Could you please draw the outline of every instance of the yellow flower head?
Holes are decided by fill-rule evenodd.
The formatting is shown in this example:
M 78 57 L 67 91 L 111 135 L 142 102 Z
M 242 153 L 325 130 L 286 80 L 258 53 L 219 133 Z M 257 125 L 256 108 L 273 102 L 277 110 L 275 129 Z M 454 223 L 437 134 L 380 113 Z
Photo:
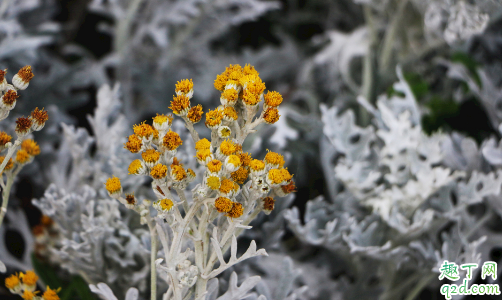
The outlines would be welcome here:
M 166 133 L 163 139 L 163 146 L 172 151 L 173 150 L 177 149 L 183 143 L 178 133 L 177 133 L 170 130 Z
M 203 113 L 203 109 L 201 105 L 199 103 L 197 106 L 191 107 L 187 114 L 187 118 L 193 123 L 197 123 L 201 120 Z
M 128 204 L 131 205 L 135 205 L 137 202 L 135 197 L 134 194 L 126 194 L 126 195 L 125 199 Z
M 232 120 L 236 120 L 238 119 L 238 115 L 236 111 L 233 107 L 229 106 L 226 106 L 224 110 L 224 115 L 227 119 Z
M 269 107 L 265 112 L 263 117 L 266 123 L 270 124 L 274 124 L 275 123 L 279 120 L 280 116 L 277 108 L 275 107 Z
M 292 175 L 286 170 L 288 169 L 270 169 L 267 176 L 267 181 L 271 184 L 279 184 L 287 182 L 292 179 Z
M 214 205 L 218 212 L 222 213 L 226 213 L 230 211 L 232 209 L 233 203 L 231 200 L 225 197 L 218 197 L 215 201 Z
M 218 136 L 221 138 L 229 138 L 231 135 L 231 129 L 227 126 L 220 126 L 218 129 Z
M 232 218 L 239 218 L 243 213 L 243 208 L 242 204 L 238 203 L 239 202 L 234 202 L 232 207 L 230 211 L 226 215 Z
M 185 94 L 189 94 L 192 90 L 193 92 L 193 84 L 192 79 L 183 79 L 185 80 L 178 81 L 175 87 L 175 90 L 176 94 L 181 94 L 179 93 Z
M 190 105 L 190 101 L 188 97 L 184 95 L 176 95 L 178 96 L 173 96 L 173 101 L 171 101 L 171 105 L 169 108 L 177 115 L 184 115 L 188 112 Z
M 232 180 L 228 179 L 223 179 L 221 182 L 221 184 L 219 190 L 221 193 L 226 194 L 230 193 L 233 189 L 234 187 L 234 183 Z
M 34 125 L 34 130 L 38 131 L 38 130 L 42 129 L 45 124 L 45 123 L 49 118 L 47 111 L 44 111 L 44 109 L 40 110 L 39 111 L 38 106 L 35 110 L 31 112 L 31 118 L 36 125 L 35 127 Z
M 12 137 L 6 133 L 2 131 L 0 131 L 0 147 L 3 146 L 4 146 L 9 142 L 11 141 Z
M 246 91 L 253 94 L 260 96 L 264 91 L 266 87 L 264 83 L 257 77 L 260 80 L 257 80 L 253 82 L 248 82 L 246 86 Z
M 18 71 L 17 75 L 21 78 L 21 80 L 24 82 L 30 82 L 30 81 L 34 76 L 32 69 L 30 65 L 28 65 L 23 67 Z
M 234 181 L 240 184 L 243 184 L 244 182 L 248 177 L 250 171 L 247 169 L 241 166 L 239 169 L 234 172 L 231 173 L 231 176 Z
M 269 151 L 265 156 L 264 160 L 266 164 L 269 164 L 273 166 L 277 166 L 281 169 L 284 164 L 285 163 L 283 155 L 277 154 L 279 153 L 271 152 Z
M 22 297 L 25 300 L 31 300 L 35 299 L 36 294 L 40 293 L 38 292 L 40 291 L 33 292 L 29 290 L 24 290 Z
M 221 99 L 222 98 L 227 101 L 225 102 L 231 105 L 235 104 L 235 103 L 238 99 L 238 91 L 233 88 L 228 88 L 230 89 L 225 89 L 221 95 Z
M 243 167 L 249 166 L 250 162 L 251 162 L 252 158 L 250 154 L 246 152 L 246 153 L 241 152 L 241 153 L 238 154 L 239 157 Z
M 13 158 L 9 158 L 9 160 L 6 165 L 4 169 L 4 170 L 8 170 L 12 169 L 14 165 L 12 159 Z M 4 162 L 5 156 L 0 156 L 0 164 Z
M 265 104 L 271 107 L 275 107 L 279 106 L 282 102 L 283 99 L 281 94 L 275 91 L 269 91 L 268 93 L 264 95 Z
M 291 180 L 287 185 L 282 185 L 281 188 L 283 192 L 283 193 L 288 194 L 292 192 L 296 192 L 296 187 L 294 181 Z
M 263 161 L 255 159 L 254 159 L 250 161 L 249 166 L 252 171 L 261 171 L 265 169 L 265 163 Z
M 160 157 L 160 152 L 157 151 L 153 149 L 146 149 L 141 155 L 144 161 L 148 164 L 155 164 L 159 161 Z
M 216 79 L 214 82 L 214 86 L 217 90 L 222 91 L 225 89 L 226 84 L 228 80 L 228 76 L 227 75 L 223 73 L 224 74 L 217 75 Z
M 42 296 L 43 300 L 60 300 L 59 296 L 57 294 L 60 290 L 60 288 L 56 290 L 51 290 L 49 286 L 47 286 L 47 290 L 44 292 Z
M 134 125 L 133 128 L 134 133 L 137 137 L 142 138 L 149 138 L 149 137 L 154 135 L 155 131 L 155 130 L 151 125 L 147 124 L 144 122 L 143 122 L 138 125 Z
M 252 75 L 257 76 L 260 74 L 256 71 L 255 67 L 247 63 L 243 69 L 243 74 L 246 75 Z
M 221 142 L 220 147 L 219 149 L 222 154 L 227 156 L 235 153 L 237 149 L 235 144 L 230 140 L 225 140 Z
M 171 165 L 171 172 L 173 180 L 178 181 L 180 181 L 187 177 L 186 171 L 185 170 L 182 166 L 178 165 Z
M 210 109 L 206 114 L 206 120 L 205 124 L 208 128 L 212 129 L 220 125 L 222 121 L 224 115 L 222 110 L 218 109 L 216 109 L 212 111 Z
M 24 275 L 22 272 L 20 276 L 21 278 L 23 283 L 28 286 L 32 286 L 35 285 L 39 278 L 35 273 L 34 271 L 27 271 Z
M 17 287 L 20 283 L 20 280 L 17 274 L 16 275 L 12 274 L 12 275 L 6 278 L 5 281 L 5 286 L 9 289 L 13 289 Z
M 271 197 L 267 197 L 263 199 L 263 209 L 265 210 L 272 211 L 274 208 L 275 200 Z
M 207 181 L 207 186 L 213 190 L 219 189 L 221 182 L 220 183 L 220 178 L 217 176 L 210 176 L 206 179 Z
M 211 145 L 211 144 L 206 138 L 202 138 L 204 139 L 200 139 L 195 145 L 195 149 L 198 151 L 203 150 L 209 150 Z
M 185 170 L 187 171 L 187 177 L 191 182 L 194 178 L 195 180 L 196 174 L 193 170 L 189 168 L 190 169 Z
M 240 65 L 236 64 L 234 65 L 230 64 L 228 68 L 227 66 L 226 69 L 224 73 L 225 74 L 230 77 L 230 75 L 234 73 L 234 72 L 241 73 L 242 73 L 242 67 Z
M 168 170 L 167 166 L 166 166 L 162 164 L 157 164 L 151 169 L 150 174 L 154 179 L 161 179 L 167 176 L 167 172 Z
M 218 160 L 215 159 L 206 164 L 209 171 L 213 173 L 217 173 L 221 170 L 222 164 L 222 162 Z
M 128 168 L 129 175 L 130 174 L 138 175 L 144 171 L 144 167 L 141 161 L 142 160 L 137 159 L 133 161 L 132 161 Z
M 120 181 L 120 179 L 114 176 L 113 177 L 108 179 L 105 184 L 105 186 L 107 190 L 110 194 L 120 193 L 122 189 Z
M 29 132 L 33 124 L 33 121 L 29 118 L 23 117 L 19 117 L 16 121 L 16 123 L 15 132 L 19 135 L 23 136 Z
M 12 106 L 16 101 L 19 96 L 15 90 L 11 89 L 10 88 L 1 98 L 2 102 L 7 106 Z
M 260 101 L 260 95 L 258 94 L 253 93 L 247 90 L 245 90 L 243 94 L 242 100 L 246 105 L 253 106 L 257 105 Z
M 172 200 L 170 199 L 164 198 L 166 199 L 162 199 L 156 202 L 157 205 L 162 211 L 167 212 L 171 210 L 173 208 L 174 204 Z
M 129 151 L 133 153 L 137 153 L 141 150 L 142 144 L 142 140 L 137 136 L 133 134 L 134 135 L 130 135 L 128 139 L 128 142 L 124 144 L 124 148 L 128 149 Z
M 235 155 L 231 155 L 226 159 L 226 163 L 228 163 L 234 166 L 239 167 L 241 166 L 241 162 L 239 156 Z
M 39 146 L 35 141 L 31 139 L 26 139 L 28 140 L 24 140 L 21 145 L 21 149 L 25 150 L 29 155 L 33 156 L 38 155 L 40 154 L 40 150 Z
M 24 164 L 28 162 L 30 158 L 30 156 L 26 150 L 21 149 L 17 151 L 16 156 L 16 162 L 20 164 Z
M 157 130 L 167 130 L 172 123 L 173 119 L 172 115 L 157 114 L 156 116 L 152 118 L 153 120 L 153 127 Z
M 196 156 L 197 160 L 201 163 L 205 163 L 207 159 L 211 156 L 211 151 L 208 149 L 204 149 L 196 152 Z

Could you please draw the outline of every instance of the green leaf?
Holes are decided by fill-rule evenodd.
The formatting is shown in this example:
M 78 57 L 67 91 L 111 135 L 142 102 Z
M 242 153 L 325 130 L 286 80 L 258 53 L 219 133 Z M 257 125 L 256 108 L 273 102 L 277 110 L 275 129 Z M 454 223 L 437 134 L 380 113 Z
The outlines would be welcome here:
M 35 254 L 32 254 L 31 257 L 34 268 L 36 273 L 45 284 L 50 287 L 54 289 L 61 287 L 63 287 L 63 284 L 52 267 L 38 259 Z

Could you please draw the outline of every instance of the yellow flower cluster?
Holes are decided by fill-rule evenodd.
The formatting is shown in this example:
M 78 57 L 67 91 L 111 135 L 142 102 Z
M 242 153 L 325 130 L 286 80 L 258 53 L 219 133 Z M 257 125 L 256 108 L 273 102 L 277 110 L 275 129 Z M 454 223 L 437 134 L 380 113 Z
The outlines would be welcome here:
M 13 274 L 5 279 L 5 285 L 11 293 L 20 295 L 24 300 L 33 300 L 37 299 L 42 300 L 59 300 L 60 298 L 57 294 L 61 289 L 53 290 L 47 285 L 46 291 L 39 297 L 40 291 L 35 291 L 37 282 L 39 278 L 34 271 L 28 271 L 25 273 Z
M 295 190 L 292 176 L 284 166 L 285 162 L 282 155 L 269 151 L 262 160 L 254 159 L 250 154 L 243 151 L 242 144 L 246 137 L 260 122 L 275 123 L 279 119 L 278 106 L 284 101 L 280 93 L 273 91 L 265 92 L 266 86 L 253 66 L 230 65 L 222 74 L 218 74 L 213 86 L 221 92 L 220 100 L 222 105 L 205 113 L 205 126 L 211 129 L 211 139 L 200 138 L 193 125 L 202 119 L 204 113 L 201 104 L 191 106 L 194 89 L 193 81 L 189 79 L 178 81 L 170 108 L 174 114 L 182 117 L 194 141 L 195 157 L 199 165 L 198 174 L 203 174 L 202 183 L 194 191 L 194 197 L 210 198 L 215 197 L 214 206 L 217 211 L 231 218 L 240 218 L 244 212 L 244 206 L 236 200 L 242 188 L 254 189 L 253 195 L 262 199 L 259 208 L 266 212 L 273 210 L 275 199 L 265 196 L 272 190 L 279 196 L 283 196 Z M 148 175 L 154 180 L 152 186 L 158 198 L 153 205 L 167 220 L 167 214 L 179 204 L 168 198 L 172 189 L 185 189 L 196 176 L 194 170 L 185 168 L 175 155 L 181 146 L 190 145 L 188 141 L 185 145 L 179 134 L 171 130 L 172 116 L 157 114 L 153 119 L 153 125 L 141 123 L 133 127 L 134 134 L 130 135 L 124 146 L 132 153 L 141 153 L 141 158 L 133 160 L 128 169 L 130 175 Z M 117 195 L 123 191 L 119 178 L 112 177 L 105 183 L 108 193 L 123 202 Z M 262 114 L 255 119 L 258 103 L 264 101 Z M 134 206 L 136 202 L 135 197 L 129 194 L 124 201 Z M 0 146 L 3 140 L 7 143 L 9 139 L 0 135 Z M 247 179 L 253 182 L 245 187 Z

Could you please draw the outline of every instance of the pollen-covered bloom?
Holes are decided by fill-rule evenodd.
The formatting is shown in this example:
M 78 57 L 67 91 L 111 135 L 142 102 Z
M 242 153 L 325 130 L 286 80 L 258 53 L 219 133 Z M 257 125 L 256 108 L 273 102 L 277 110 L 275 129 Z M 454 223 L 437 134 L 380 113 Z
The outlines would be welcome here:
M 5 170 L 9 170 L 13 168 L 14 164 L 12 158 L 9 158 L 9 160 L 6 165 L 4 169 Z M 0 164 L 2 164 L 5 158 L 5 156 L 0 156 Z
M 26 150 L 21 149 L 17 151 L 16 156 L 16 163 L 23 165 L 31 162 L 33 158 L 34 157 L 30 156 Z
M 136 206 L 137 202 L 136 198 L 135 198 L 134 194 L 126 194 L 125 201 L 126 199 L 126 204 L 125 204 L 127 208 L 132 209 Z
M 162 164 L 157 164 L 151 169 L 150 174 L 152 178 L 157 179 L 162 179 L 166 177 L 167 175 L 168 167 Z
M 49 118 L 47 111 L 43 111 L 45 109 L 39 110 L 37 106 L 34 111 L 31 112 L 30 118 L 32 122 L 32 129 L 35 131 L 39 131 L 44 128 L 46 122 Z
M 282 185 L 279 187 L 275 188 L 275 191 L 276 195 L 280 197 L 284 197 L 293 192 L 296 192 L 296 188 L 295 184 L 293 180 L 290 180 L 288 184 L 284 185 Z
M 231 130 L 228 126 L 220 126 L 218 129 L 218 136 L 223 139 L 228 139 L 231 135 L 232 131 Z
M 216 109 L 212 111 L 210 109 L 206 114 L 206 120 L 205 124 L 208 128 L 213 129 L 217 129 L 220 125 L 222 121 L 224 115 L 222 110 L 218 109 Z
M 229 140 L 225 140 L 221 142 L 220 146 L 217 150 L 217 156 L 228 156 L 233 154 L 236 152 L 237 148 L 236 144 L 233 141 Z
M 173 101 L 171 101 L 171 106 L 169 107 L 173 112 L 175 114 L 179 116 L 186 116 L 190 108 L 190 101 L 188 97 L 184 95 L 176 95 L 178 96 L 173 96 Z
M 15 130 L 16 134 L 20 137 L 22 137 L 30 133 L 31 132 L 31 128 L 33 123 L 30 118 L 23 117 L 19 117 L 16 121 L 16 126 Z
M 222 94 L 221 93 L 220 101 L 222 105 L 227 106 L 234 106 L 238 99 L 237 83 L 234 83 L 235 87 L 230 85 L 228 86 L 229 88 L 224 90 Z
M 24 90 L 28 87 L 29 83 L 34 76 L 34 75 L 31 69 L 31 66 L 27 65 L 19 70 L 17 74 L 13 77 L 12 82 L 13 86 L 20 90 Z
M 232 172 L 236 171 L 241 166 L 241 162 L 239 156 L 235 155 L 229 155 L 225 160 L 225 167 L 227 171 Z
M 147 124 L 143 122 L 138 125 L 134 125 L 133 128 L 134 134 L 138 137 L 142 139 L 144 140 L 142 141 L 153 139 L 155 135 L 156 131 L 151 125 Z
M 39 146 L 34 140 L 30 139 L 25 139 L 21 144 L 21 149 L 26 151 L 29 155 L 34 156 L 39 155 L 40 153 L 40 148 Z
M 265 164 L 263 161 L 255 159 L 253 159 L 249 164 L 250 171 L 252 175 L 259 176 L 265 174 Z
M 0 131 L 0 151 L 4 150 L 7 146 L 7 143 L 11 142 L 12 137 L 8 134 L 2 131 Z
M 172 151 L 176 150 L 179 146 L 181 146 L 183 142 L 180 137 L 178 133 L 177 133 L 170 130 L 164 136 L 162 146 L 166 148 L 167 150 Z
M 165 198 L 154 202 L 153 207 L 160 213 L 166 213 L 171 211 L 174 205 L 173 201 L 170 199 Z
M 266 105 L 265 109 L 268 107 L 276 107 L 280 105 L 282 103 L 283 99 L 281 94 L 275 91 L 269 91 L 264 95 L 265 107 Z
M 234 218 L 238 218 L 242 216 L 244 210 L 242 204 L 241 204 L 237 202 L 233 202 L 232 208 L 231 209 L 227 214 L 228 217 Z
M 182 166 L 173 164 L 169 167 L 171 167 L 171 171 L 170 173 L 171 177 L 175 182 L 179 182 L 187 177 L 187 175 L 185 170 Z
M 217 176 L 219 175 L 222 169 L 222 162 L 219 160 L 214 159 L 214 160 L 209 161 L 206 166 L 209 173 L 210 174 Z
M 205 138 L 203 138 L 196 142 L 195 147 L 195 148 L 197 151 L 204 150 L 212 150 L 211 142 L 210 142 Z
M 236 193 L 238 190 L 238 185 L 236 184 L 233 181 L 229 179 L 223 179 L 219 188 L 220 195 L 226 197 L 234 197 Z M 236 185 L 237 185 L 237 189 L 236 186 Z
M 203 114 L 203 110 L 202 105 L 198 104 L 198 105 L 191 107 L 188 112 L 187 115 L 188 120 L 193 123 L 198 123 L 201 119 Z
M 246 168 L 242 166 L 239 169 L 231 173 L 231 177 L 236 183 L 240 184 L 244 184 L 245 180 L 248 178 L 250 171 Z
M 105 184 L 106 189 L 111 197 L 113 197 L 122 194 L 122 188 L 121 184 L 120 179 L 114 176 L 112 178 L 108 178 L 108 179 Z
M 23 286 L 24 290 L 33 291 L 36 289 L 36 284 L 39 278 L 35 273 L 34 271 L 28 271 L 25 273 L 21 273 L 20 276 L 21 280 L 22 278 Z
M 273 187 L 284 184 L 286 184 L 291 180 L 292 176 L 287 170 L 288 169 L 270 169 L 268 173 L 266 179 L 268 184 Z
M 175 87 L 175 91 L 177 95 L 184 95 L 190 99 L 191 98 L 192 98 L 194 92 L 192 79 L 183 79 L 185 80 L 178 81 Z
M 232 107 L 230 106 L 228 106 L 224 108 L 224 120 L 228 122 L 230 122 L 234 121 L 238 119 L 238 114 L 236 110 Z
M 208 149 L 204 149 L 196 152 L 196 158 L 198 162 L 202 165 L 205 165 L 214 158 L 210 150 Z
M 141 149 L 143 145 L 142 139 L 137 136 L 134 134 L 132 135 L 130 135 L 128 139 L 128 142 L 124 144 L 124 148 L 128 149 L 131 153 L 138 153 Z
M 186 170 L 187 176 L 187 178 L 188 182 L 192 182 L 196 178 L 196 174 L 193 170 L 189 168 L 189 169 Z
M 18 293 L 22 290 L 22 285 L 19 276 L 16 274 L 12 274 L 12 275 L 6 278 L 5 281 L 5 286 L 9 289 L 11 293 L 17 294 Z
M 270 214 L 274 208 L 275 200 L 271 197 L 265 197 L 263 200 L 263 208 L 262 206 L 263 211 L 267 214 Z
M 280 117 L 278 109 L 274 107 L 270 107 L 266 109 L 266 110 L 263 117 L 264 121 L 268 124 L 272 124 L 276 123 L 279 119 Z
M 232 209 L 233 203 L 229 198 L 223 197 L 218 197 L 215 201 L 214 205 L 215 205 L 216 210 L 221 213 L 227 213 Z
M 205 185 L 211 189 L 214 190 L 220 189 L 219 188 L 221 184 L 220 177 L 218 176 L 209 176 L 205 178 Z
M 5 110 L 12 110 L 15 106 L 16 105 L 16 101 L 19 96 L 15 90 L 14 89 L 10 89 L 1 97 L 0 102 L 0 108 L 4 109 Z
M 173 117 L 169 115 L 159 114 L 161 115 L 157 114 L 156 116 L 152 118 L 153 120 L 152 124 L 155 129 L 159 131 L 165 131 L 169 130 L 173 120 Z
M 132 161 L 129 166 L 128 169 L 129 174 L 137 175 L 141 175 L 145 174 L 146 170 L 146 167 L 144 162 L 139 159 L 135 159 L 137 160 Z
M 276 168 L 282 168 L 285 162 L 284 159 L 283 155 L 274 152 L 270 152 L 270 150 L 265 156 L 264 161 L 266 165 L 267 169 Z
M 56 289 L 58 290 L 52 290 L 48 285 L 47 288 L 45 292 L 43 293 L 42 298 L 44 300 L 60 300 L 59 296 L 57 294 L 60 290 L 60 288 Z
M 159 161 L 161 153 L 153 149 L 147 149 L 141 154 L 144 161 L 147 167 L 148 166 L 150 168 L 154 167 Z

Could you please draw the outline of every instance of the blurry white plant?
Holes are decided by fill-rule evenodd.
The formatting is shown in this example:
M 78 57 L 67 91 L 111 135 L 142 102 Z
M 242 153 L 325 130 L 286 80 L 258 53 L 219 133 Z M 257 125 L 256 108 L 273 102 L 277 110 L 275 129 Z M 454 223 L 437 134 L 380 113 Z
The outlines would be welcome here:
M 440 265 L 445 259 L 459 263 L 479 263 L 480 259 L 488 260 L 488 255 L 494 244 L 484 248 L 485 234 L 483 227 L 493 216 L 490 212 L 481 217 L 471 215 L 466 211 L 475 204 L 481 204 L 486 197 L 499 197 L 502 180 L 502 173 L 498 170 L 484 173 L 453 163 L 460 159 L 455 152 L 454 138 L 440 132 L 427 137 L 423 132 L 420 123 L 420 111 L 411 90 L 398 68 L 399 82 L 394 85 L 394 90 L 403 94 L 404 98 L 396 96 L 379 96 L 376 109 L 362 98 L 358 100 L 373 116 L 372 125 L 363 128 L 356 125 L 353 112 L 349 110 L 340 115 L 336 107 L 329 108 L 322 106 L 325 140 L 321 142 L 321 158 L 326 176 L 330 180 L 330 203 L 320 197 L 307 203 L 304 226 L 299 219 L 299 211 L 295 208 L 289 210 L 285 216 L 297 237 L 306 243 L 325 247 L 341 258 L 343 265 L 355 266 L 342 272 L 355 279 L 355 284 L 342 280 L 338 282 L 345 297 L 363 299 L 414 298 L 427 286 L 435 283 Z M 374 279 L 378 281 L 383 290 L 371 292 Z M 374 264 L 371 272 L 361 261 Z M 401 280 L 403 275 L 409 277 L 405 284 Z M 368 289 L 364 292 L 361 284 Z

